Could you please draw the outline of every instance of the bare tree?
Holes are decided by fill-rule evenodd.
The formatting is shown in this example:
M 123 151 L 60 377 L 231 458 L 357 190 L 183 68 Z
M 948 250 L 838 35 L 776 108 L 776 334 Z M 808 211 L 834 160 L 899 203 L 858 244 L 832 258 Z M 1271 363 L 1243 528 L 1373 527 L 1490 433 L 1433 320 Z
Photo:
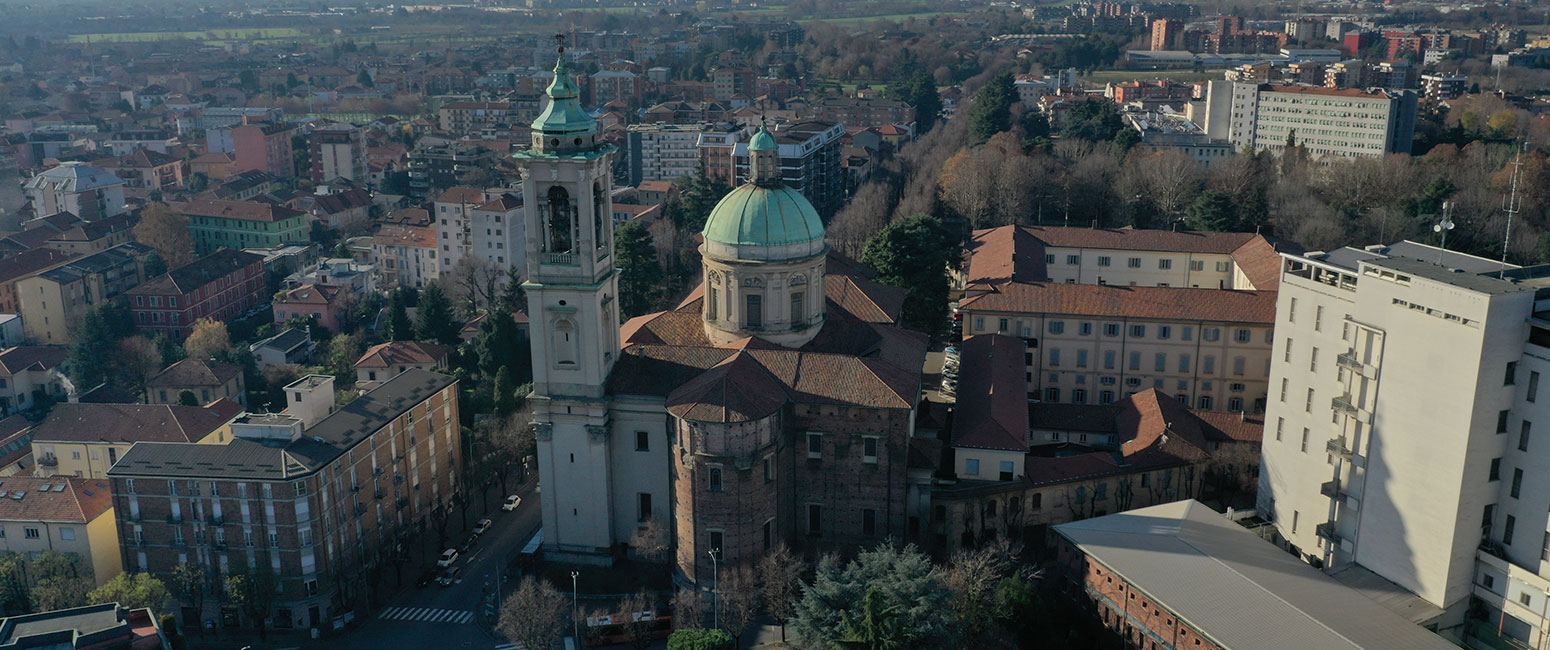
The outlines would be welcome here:
M 802 585 L 803 563 L 783 544 L 778 544 L 760 559 L 758 567 L 759 581 L 763 588 L 763 603 L 767 612 L 781 625 L 782 641 L 785 641 L 785 625 L 795 615 L 797 600 L 801 597 Z
M 978 639 L 987 629 L 986 622 L 990 620 L 995 599 L 995 592 L 1000 580 L 1008 575 L 1014 565 L 1015 555 L 1014 547 L 1005 540 L 998 540 L 973 551 L 961 551 L 954 556 L 943 572 L 944 581 L 953 594 L 953 607 L 964 629 L 966 642 Z
M 639 525 L 631 536 L 630 547 L 638 558 L 650 562 L 658 562 L 664 559 L 671 549 L 671 545 L 667 528 L 661 524 L 659 519 L 654 516 L 648 516 L 646 520 Z
M 637 650 L 647 650 L 655 640 L 653 633 L 657 613 L 654 598 L 643 589 L 623 600 L 620 605 L 620 613 L 627 618 L 620 623 L 628 644 Z
M 447 287 L 449 297 L 454 304 L 458 305 L 466 318 L 472 318 L 480 308 L 491 304 L 499 295 L 507 270 L 486 259 L 473 254 L 465 254 L 452 269 L 450 283 Z
M 525 648 L 553 648 L 564 636 L 568 615 L 566 598 L 548 582 L 541 582 L 531 576 L 525 576 L 516 589 L 502 604 L 497 629 L 511 641 Z
M 705 604 L 702 596 L 696 589 L 679 588 L 672 599 L 671 604 L 673 611 L 673 629 L 702 629 L 705 612 Z
M 741 640 L 748 627 L 753 624 L 761 610 L 763 594 L 752 566 L 744 564 L 723 573 L 719 587 L 722 609 L 721 623 L 736 641 L 735 647 L 741 647 Z
M 170 268 L 177 268 L 195 260 L 193 241 L 186 217 L 170 209 L 166 204 L 157 202 L 148 205 L 141 211 L 141 220 L 134 230 L 134 235 L 137 242 L 154 248 Z

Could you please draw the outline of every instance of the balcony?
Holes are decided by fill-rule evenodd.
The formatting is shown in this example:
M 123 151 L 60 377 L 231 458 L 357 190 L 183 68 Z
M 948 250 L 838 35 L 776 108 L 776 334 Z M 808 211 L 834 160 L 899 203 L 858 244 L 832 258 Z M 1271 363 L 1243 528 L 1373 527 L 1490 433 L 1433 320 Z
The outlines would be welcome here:
M 52 467 L 58 467 L 58 458 L 52 455 L 46 455 L 41 457 L 37 461 L 38 466 Z
M 1332 480 L 1321 484 L 1320 493 L 1325 497 L 1338 500 L 1343 499 L 1348 495 L 1342 488 L 1341 484 L 1339 480 Z
M 1338 545 L 1342 540 L 1341 536 L 1336 532 L 1335 522 L 1326 522 L 1317 525 L 1315 531 L 1317 536 L 1333 545 Z
M 219 551 L 223 551 L 227 550 L 227 546 L 226 542 L 222 541 L 214 541 L 211 545 L 214 550 Z
M 224 516 L 212 516 L 209 520 L 208 524 L 212 526 L 224 526 Z
M 373 476 L 381 476 L 384 472 L 384 470 L 381 466 L 373 468 Z
M 1369 377 L 1373 375 L 1373 367 L 1359 360 L 1353 352 L 1348 351 L 1337 355 L 1336 360 L 1337 365 L 1350 370 L 1358 374 Z
M 1348 448 L 1346 440 L 1344 436 L 1338 436 L 1327 441 L 1326 452 L 1330 454 L 1345 460 L 1350 460 L 1354 454 L 1353 450 Z
M 1350 395 L 1346 394 L 1332 398 L 1331 407 L 1336 411 L 1352 417 L 1359 415 L 1359 409 L 1353 401 Z
M 364 514 L 366 510 L 365 506 L 362 504 L 355 504 L 353 509 L 356 516 L 360 516 Z
M 166 519 L 167 523 L 172 524 L 179 524 L 183 523 L 183 519 L 181 515 L 170 515 L 170 513 Z
M 380 500 L 384 498 L 384 492 L 380 490 L 376 490 L 374 494 L 374 499 Z
M 409 503 L 409 498 L 401 497 L 396 500 L 396 505 L 399 510 L 401 510 L 407 507 Z
M 399 474 L 395 474 L 393 478 L 393 485 L 402 485 L 405 481 L 404 475 Z
M 577 266 L 578 264 L 576 257 L 573 253 L 547 253 L 542 253 L 541 259 L 543 264 L 570 266 Z

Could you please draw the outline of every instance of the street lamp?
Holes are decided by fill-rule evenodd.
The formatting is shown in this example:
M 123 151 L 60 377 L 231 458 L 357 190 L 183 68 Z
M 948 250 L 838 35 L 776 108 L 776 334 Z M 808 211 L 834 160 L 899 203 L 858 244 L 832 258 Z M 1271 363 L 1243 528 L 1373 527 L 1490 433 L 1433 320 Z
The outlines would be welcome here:
M 712 594 L 714 601 L 713 616 L 714 628 L 719 630 L 719 608 L 720 604 L 719 597 L 719 549 L 714 548 L 709 550 L 709 555 L 713 563 L 713 577 Z
M 577 579 L 579 575 L 579 571 L 573 571 L 570 573 L 573 583 L 573 636 L 579 643 L 579 609 L 577 603 Z

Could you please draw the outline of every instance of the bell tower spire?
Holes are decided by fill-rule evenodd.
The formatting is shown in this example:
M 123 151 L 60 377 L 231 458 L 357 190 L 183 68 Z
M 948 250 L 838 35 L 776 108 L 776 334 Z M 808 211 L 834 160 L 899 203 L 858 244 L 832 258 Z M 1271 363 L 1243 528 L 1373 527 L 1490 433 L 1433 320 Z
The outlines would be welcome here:
M 613 144 L 598 141 L 598 123 L 583 109 L 560 34 L 553 80 L 546 89 L 549 104 L 531 125 L 532 138 L 529 148 L 512 156 L 521 169 L 527 263 L 525 288 L 528 301 L 540 477 L 546 487 L 543 509 L 546 551 L 589 562 L 605 555 L 612 542 L 608 443 L 611 428 L 605 391 L 609 374 L 620 353 L 617 277 L 613 263 L 612 173 Z

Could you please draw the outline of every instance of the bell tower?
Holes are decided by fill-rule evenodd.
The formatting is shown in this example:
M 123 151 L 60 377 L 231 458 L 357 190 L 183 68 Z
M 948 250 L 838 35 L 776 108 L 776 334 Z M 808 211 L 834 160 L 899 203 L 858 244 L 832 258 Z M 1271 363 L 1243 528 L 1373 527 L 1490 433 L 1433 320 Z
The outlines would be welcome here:
M 544 487 L 543 512 L 546 552 L 581 560 L 605 561 L 612 541 L 608 450 L 609 420 L 605 391 L 609 373 L 620 353 L 617 283 L 612 254 L 611 161 L 615 146 L 598 142 L 598 123 L 582 108 L 561 40 L 552 83 L 547 87 L 549 105 L 531 125 L 532 139 L 529 150 L 512 155 L 521 168 L 526 232 L 526 290 L 530 328 L 540 478 Z

